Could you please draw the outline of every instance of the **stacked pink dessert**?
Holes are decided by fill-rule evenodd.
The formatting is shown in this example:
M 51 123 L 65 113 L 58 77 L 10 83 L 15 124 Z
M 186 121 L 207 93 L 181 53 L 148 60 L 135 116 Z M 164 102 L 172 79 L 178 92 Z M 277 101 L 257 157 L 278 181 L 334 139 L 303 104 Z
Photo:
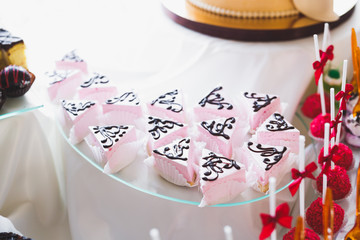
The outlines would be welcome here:
M 281 106 L 279 97 L 274 95 L 246 92 L 240 95 L 240 99 L 232 98 L 221 85 L 207 92 L 194 106 L 188 106 L 181 89 L 170 89 L 143 102 L 139 100 L 137 91 L 132 89 L 127 91 L 121 90 L 105 75 L 89 71 L 86 63 L 74 51 L 56 63 L 57 69 L 52 73 L 53 83 L 49 87 L 50 98 L 62 100 L 61 110 L 62 123 L 72 143 L 78 145 L 84 138 L 96 161 L 104 167 L 104 172 L 111 174 L 118 172 L 136 160 L 140 150 L 149 156 L 144 162 L 164 179 L 176 185 L 189 187 L 198 186 L 203 196 L 200 206 L 212 205 L 230 201 L 252 186 L 258 191 L 266 193 L 268 189 L 268 179 L 273 175 L 279 179 L 287 173 L 293 159 L 293 155 L 298 153 L 298 145 L 299 131 L 281 115 Z

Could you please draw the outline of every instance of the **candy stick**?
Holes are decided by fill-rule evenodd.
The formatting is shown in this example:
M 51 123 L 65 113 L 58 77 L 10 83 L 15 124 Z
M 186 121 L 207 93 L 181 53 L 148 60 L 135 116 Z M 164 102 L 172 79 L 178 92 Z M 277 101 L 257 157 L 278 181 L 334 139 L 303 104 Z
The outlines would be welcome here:
M 232 232 L 232 228 L 230 226 L 226 225 L 224 228 L 225 238 L 227 240 L 233 240 Z
M 330 117 L 331 121 L 334 121 L 335 119 L 335 99 L 334 88 L 331 88 L 330 91 Z M 333 147 L 335 144 L 335 139 L 333 136 L 331 139 L 331 145 L 329 146 Z
M 150 230 L 150 236 L 152 240 L 161 240 L 160 237 L 159 230 L 155 228 L 154 228 Z
M 329 29 L 329 24 L 327 23 L 325 23 L 324 26 L 323 40 L 322 45 L 322 50 L 325 51 L 328 45 L 329 39 L 330 37 L 329 32 L 330 34 Z
M 343 65 L 342 83 L 341 87 L 341 91 L 345 92 L 346 83 L 347 71 L 347 67 L 348 61 L 346 60 L 344 60 Z M 341 130 L 342 122 L 338 123 L 338 129 L 336 137 L 336 145 L 339 145 L 340 138 L 341 134 Z M 339 107 L 341 105 L 342 99 L 341 99 L 339 103 Z M 343 117 L 341 114 L 340 121 L 341 121 Z
M 323 175 L 323 184 L 322 199 L 322 203 L 324 206 L 325 202 L 326 195 L 327 185 L 327 177 L 324 173 Z
M 324 157 L 328 155 L 329 153 L 329 137 L 330 125 L 329 123 L 325 123 L 324 128 Z
M 275 217 L 276 211 L 276 206 L 275 208 L 276 202 L 276 197 L 275 193 L 276 183 L 276 178 L 274 177 L 270 177 L 269 180 L 269 199 L 270 215 L 274 217 Z M 275 228 L 271 235 L 271 240 L 276 240 L 276 230 Z
M 302 134 L 299 138 L 299 171 L 302 172 L 304 171 L 305 159 L 305 138 Z M 300 216 L 304 218 L 305 208 L 304 209 L 305 195 L 305 188 L 304 181 L 301 181 L 299 188 L 300 194 L 299 192 Z
M 323 80 L 323 74 L 321 74 L 319 79 L 318 86 L 318 92 L 320 95 L 320 99 L 321 105 L 322 115 L 325 115 L 326 114 L 325 101 L 324 93 Z M 316 60 L 319 61 L 320 61 L 320 55 L 318 42 L 318 38 L 317 34 L 315 34 L 313 35 L 314 39 L 315 52 Z

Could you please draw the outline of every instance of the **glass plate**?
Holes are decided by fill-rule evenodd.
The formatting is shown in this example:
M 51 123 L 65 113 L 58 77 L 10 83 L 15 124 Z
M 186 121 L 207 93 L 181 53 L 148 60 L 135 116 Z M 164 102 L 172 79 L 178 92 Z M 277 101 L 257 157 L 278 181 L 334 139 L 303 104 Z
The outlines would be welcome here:
M 27 93 L 27 94 L 21 97 L 15 98 L 8 98 L 6 102 L 4 104 L 0 111 L 0 120 L 4 119 L 18 115 L 37 109 L 41 108 L 45 105 L 39 103 L 31 93 Z
M 135 161 L 118 173 L 107 175 L 111 178 L 141 192 L 165 199 L 186 204 L 195 205 L 199 205 L 202 198 L 202 195 L 198 187 L 189 188 L 175 185 L 165 180 L 152 169 L 145 165 L 143 161 L 148 157 L 145 152 L 142 155 L 138 155 Z M 142 102 L 145 102 L 143 96 L 159 84 L 164 88 L 165 83 L 161 81 L 157 82 L 153 79 L 143 79 L 136 75 L 126 74 L 126 77 L 117 75 L 117 79 L 121 79 L 122 86 L 121 90 L 128 90 L 127 86 L 131 86 L 135 89 Z M 227 207 L 248 204 L 268 198 L 269 196 L 249 188 L 244 192 L 230 202 L 214 205 L 212 207 Z M 68 143 L 78 154 L 99 171 L 103 172 L 103 166 L 99 164 L 93 159 L 91 151 L 84 140 L 78 144 L 74 145 L 69 142 L 66 132 L 58 121 L 58 126 L 59 130 Z M 288 188 L 292 181 L 290 170 L 279 182 L 277 187 L 276 194 Z M 296 114 L 292 122 L 298 128 L 302 128 L 301 133 L 306 136 L 308 127 L 300 114 Z M 188 87 L 192 88 L 194 86 L 187 86 L 183 85 L 174 87 L 171 83 L 172 88 L 167 87 L 166 89 L 172 89 L 179 88 L 186 92 Z M 110 79 L 114 79 L 110 74 L 106 74 Z M 61 106 L 57 106 L 57 112 Z

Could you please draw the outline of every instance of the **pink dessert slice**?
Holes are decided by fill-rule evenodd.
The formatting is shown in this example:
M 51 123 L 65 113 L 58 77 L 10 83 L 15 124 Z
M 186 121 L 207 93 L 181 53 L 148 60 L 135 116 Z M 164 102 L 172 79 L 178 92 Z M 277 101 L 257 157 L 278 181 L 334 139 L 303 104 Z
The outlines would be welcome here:
M 232 137 L 236 129 L 236 121 L 237 119 L 233 117 L 227 118 L 220 118 L 212 120 L 208 120 L 198 123 L 198 129 L 199 133 L 196 141 L 206 142 L 206 148 L 212 151 L 220 153 L 226 157 L 230 158 L 232 155 Z
M 55 61 L 55 66 L 57 70 L 79 70 L 85 74 L 87 74 L 88 73 L 87 64 L 77 53 L 76 50 L 73 50 L 63 56 L 61 60 Z
M 88 76 L 86 80 L 82 83 L 78 89 L 78 95 L 80 99 L 85 99 L 96 100 L 99 102 L 103 102 L 117 94 L 117 90 L 116 86 L 112 85 L 111 86 L 110 80 L 109 78 L 102 74 L 100 74 L 95 72 Z
M 230 117 L 237 116 L 239 112 L 236 106 L 232 103 L 232 99 L 224 95 L 226 95 L 223 91 L 223 86 L 219 86 L 215 88 L 198 103 L 198 105 L 193 108 L 195 116 L 196 121 L 199 121 L 213 119 L 221 117 L 226 117 L 226 118 Z
M 175 90 L 161 95 L 150 103 L 147 103 L 147 107 L 150 115 L 164 118 L 168 118 L 173 119 L 179 122 L 185 122 L 186 118 L 184 109 L 183 96 L 181 92 L 176 89 Z
M 289 147 L 290 151 L 297 154 L 299 150 L 299 138 L 300 134 L 299 130 L 289 123 L 280 113 L 276 112 L 269 117 L 257 130 L 255 134 L 256 134 L 256 141 L 261 144 L 264 144 L 278 146 L 284 146 Z
M 245 108 L 248 113 L 249 118 L 250 130 L 252 132 L 256 130 L 269 116 L 275 112 L 281 112 L 281 106 L 279 97 L 275 95 L 264 94 L 258 93 L 245 92 L 240 95 Z
M 199 206 L 202 207 L 208 205 L 218 204 L 230 201 L 236 197 L 242 192 L 247 189 L 246 178 L 246 171 L 244 166 L 240 163 L 204 148 L 202 152 L 202 156 L 200 160 L 199 170 L 200 188 L 203 194 L 203 198 Z
M 154 148 L 155 149 L 166 144 L 170 143 L 176 139 L 181 137 L 184 138 L 188 136 L 187 131 L 187 124 L 181 123 L 168 119 L 163 119 L 151 116 L 147 117 L 147 131 L 150 135 L 148 147 L 150 154 Z
M 179 138 L 164 146 L 162 146 L 154 150 L 153 151 L 154 162 L 155 162 L 154 166 L 162 177 L 171 182 L 177 185 L 184 186 L 194 186 L 196 183 L 196 176 L 194 168 L 195 152 L 190 138 Z
M 137 141 L 136 132 L 134 126 L 128 125 L 108 125 L 104 126 L 89 126 L 90 133 L 86 139 L 86 141 L 90 147 L 96 160 L 101 163 L 105 163 L 104 172 L 109 173 L 114 173 L 119 171 L 131 163 L 136 157 L 137 149 L 134 149 L 133 143 Z
M 256 176 L 257 182 L 258 185 L 254 187 L 264 193 L 268 192 L 269 184 L 269 178 L 273 176 L 280 180 L 282 176 L 284 176 L 286 172 L 290 172 L 287 168 L 289 165 L 289 161 L 288 157 L 290 152 L 288 148 L 284 146 L 274 146 L 251 142 L 247 142 L 243 145 L 240 159 L 245 166 L 248 171 L 252 171 Z
M 106 124 L 134 124 L 143 115 L 141 106 L 138 98 L 135 92 L 131 91 L 126 91 L 108 99 L 102 104 L 103 110 L 103 122 Z
M 69 138 L 71 143 L 76 144 L 80 142 L 88 135 L 89 131 L 88 127 L 92 125 L 98 125 L 98 116 L 102 113 L 101 105 L 94 101 L 86 101 L 66 100 L 62 100 L 62 107 L 65 119 L 65 123 L 69 129 Z
M 80 71 L 76 70 L 55 70 L 57 71 L 47 72 L 46 71 L 45 76 L 48 77 L 50 84 L 48 87 L 48 94 L 51 101 L 56 101 L 62 99 L 69 99 L 73 98 L 76 94 L 77 87 L 84 81 L 83 75 Z

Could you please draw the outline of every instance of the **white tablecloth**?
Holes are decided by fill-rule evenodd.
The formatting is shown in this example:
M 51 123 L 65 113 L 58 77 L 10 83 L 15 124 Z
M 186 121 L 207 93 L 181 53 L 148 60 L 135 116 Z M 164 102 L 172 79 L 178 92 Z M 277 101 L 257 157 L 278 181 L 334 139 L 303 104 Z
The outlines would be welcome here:
M 95 169 L 73 151 L 58 133 L 46 92 L 47 82 L 40 74 L 53 68 L 53 61 L 73 49 L 78 49 L 80 55 L 88 61 L 92 69 L 118 74 L 124 82 L 134 81 L 137 86 L 149 87 L 162 84 L 190 89 L 198 85 L 201 92 L 220 83 L 233 94 L 245 90 L 278 94 L 288 105 L 285 114 L 290 120 L 293 116 L 295 109 L 310 82 L 313 71 L 311 65 L 314 59 L 313 37 L 284 42 L 240 42 L 210 37 L 187 29 L 174 23 L 165 16 L 158 1 L 135 0 L 131 1 L 72 1 L 68 0 L 56 2 L 39 0 L 33 1 L 14 0 L 2 3 L 2 8 L 15 11 L 2 11 L 0 22 L 2 27 L 24 38 L 26 43 L 29 67 L 38 77 L 32 89 L 28 94 L 35 95 L 46 105 L 43 109 L 0 121 L 1 134 L 0 201 L 0 214 L 9 218 L 20 232 L 35 239 L 120 239 L 145 239 L 150 228 L 158 227 L 164 239 L 177 239 L 184 232 L 193 238 L 206 236 L 210 239 L 221 239 L 223 226 L 227 224 L 233 227 L 234 236 L 239 238 L 247 234 L 248 239 L 257 239 L 259 228 L 258 213 L 267 208 L 267 200 L 252 205 L 227 208 L 208 208 L 204 209 L 168 201 L 139 192 L 113 180 Z M 353 26 L 359 32 L 360 11 L 358 7 L 350 20 L 331 31 L 332 42 L 335 46 L 335 63 L 340 63 L 345 59 L 350 59 L 350 31 Z M 146 214 L 153 216 L 153 221 L 142 221 Z M 290 199 L 279 194 L 278 203 Z M 167 211 L 163 213 L 154 210 L 162 207 Z

